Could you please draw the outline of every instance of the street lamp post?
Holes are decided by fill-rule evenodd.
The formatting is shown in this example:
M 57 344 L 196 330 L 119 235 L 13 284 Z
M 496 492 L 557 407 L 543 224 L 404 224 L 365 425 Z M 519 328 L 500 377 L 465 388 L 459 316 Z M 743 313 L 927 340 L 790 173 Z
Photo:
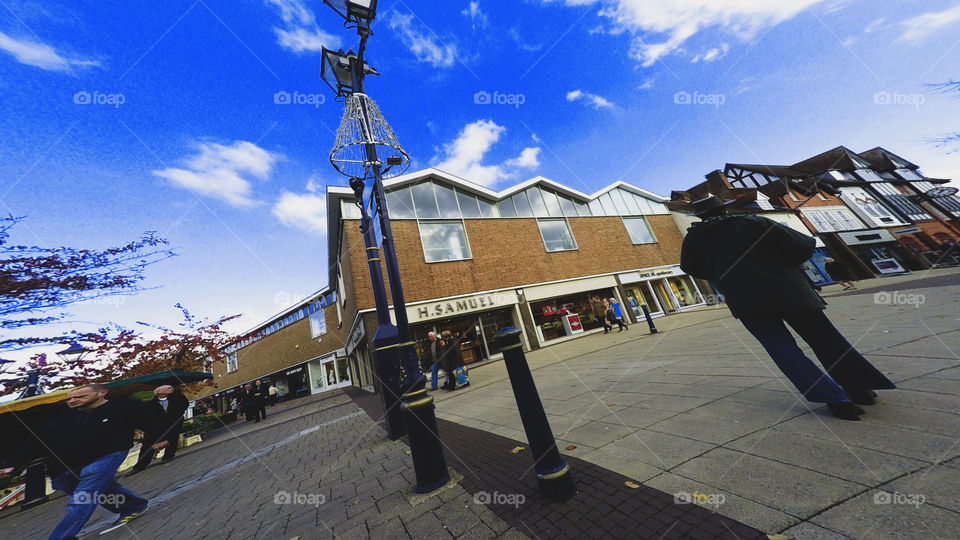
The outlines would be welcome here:
M 374 102 L 364 93 L 363 82 L 366 74 L 379 74 L 365 63 L 363 56 L 367 39 L 371 36 L 370 25 L 376 14 L 376 0 L 323 0 L 345 20 L 345 26 L 356 28 L 360 41 L 357 53 L 323 49 L 322 79 L 345 101 L 345 110 L 330 157 L 331 164 L 340 172 L 351 178 L 351 187 L 359 200 L 364 242 L 378 316 L 378 327 L 373 340 L 377 373 L 381 380 L 382 398 L 387 416 L 388 432 L 393 439 L 407 432 L 417 481 L 414 490 L 419 493 L 433 491 L 450 481 L 437 428 L 433 400 L 425 391 L 425 378 L 421 372 L 409 326 L 392 231 L 383 185 L 383 177 L 390 172 L 397 175 L 409 166 L 409 159 Z M 369 198 L 371 207 L 378 216 L 382 241 L 378 249 L 363 196 L 368 178 L 372 180 Z M 391 324 L 380 266 L 380 252 L 389 282 L 396 324 Z

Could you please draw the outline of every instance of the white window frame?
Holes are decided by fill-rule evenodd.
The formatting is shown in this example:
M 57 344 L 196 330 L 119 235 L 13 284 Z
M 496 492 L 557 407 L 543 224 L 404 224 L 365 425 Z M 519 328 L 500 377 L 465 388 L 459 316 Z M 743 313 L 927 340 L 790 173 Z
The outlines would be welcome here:
M 621 216 L 622 221 L 625 229 L 628 233 L 628 236 L 630 236 L 630 230 L 625 223 L 627 219 L 636 220 L 643 220 L 646 224 L 648 230 L 653 238 L 653 242 L 644 242 L 640 243 L 634 242 L 632 237 L 630 237 L 631 241 L 633 245 L 644 245 L 657 244 L 658 240 L 657 237 L 646 216 L 640 215 L 636 215 L 634 216 Z
M 420 237 L 422 252 L 424 255 L 424 260 L 427 264 L 431 264 L 462 261 L 467 260 L 472 260 L 473 256 L 469 238 L 463 218 L 457 219 L 430 219 L 418 220 L 418 233 Z M 463 231 L 468 256 L 464 258 L 439 260 L 432 261 L 427 259 L 427 253 L 422 232 L 419 227 L 423 224 L 454 224 L 458 222 Z
M 547 217 L 545 218 L 537 218 L 538 229 L 541 235 L 541 239 L 545 247 L 545 250 L 549 253 L 555 253 L 569 251 L 579 251 L 579 246 L 568 220 L 566 217 L 558 218 L 553 218 Z M 574 244 L 574 248 L 556 249 L 551 250 L 548 246 L 543 235 L 542 227 L 540 226 L 541 222 L 562 222 L 564 223 Z

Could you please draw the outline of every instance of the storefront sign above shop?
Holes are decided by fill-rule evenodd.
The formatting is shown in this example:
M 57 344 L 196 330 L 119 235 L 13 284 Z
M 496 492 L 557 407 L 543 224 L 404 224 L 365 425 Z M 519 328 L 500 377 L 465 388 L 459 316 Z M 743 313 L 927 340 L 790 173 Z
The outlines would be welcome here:
M 841 232 L 837 233 L 840 238 L 848 246 L 874 243 L 893 242 L 897 240 L 887 230 L 879 229 L 874 230 Z
M 344 350 L 345 350 L 344 356 L 350 355 L 363 338 L 365 334 L 365 330 L 362 317 L 357 317 L 357 324 L 353 329 L 348 337 Z
M 285 375 L 292 375 L 303 371 L 303 365 L 299 367 L 285 371 Z
M 683 275 L 684 273 L 679 266 L 671 266 L 673 267 L 662 268 L 639 272 L 629 272 L 618 275 L 622 284 L 633 283 L 654 279 Z
M 497 292 L 458 298 L 437 302 L 420 304 L 412 306 L 407 306 L 407 314 L 409 319 L 415 321 L 423 321 L 481 311 L 516 304 L 520 301 L 515 291 L 502 291 Z
M 920 232 L 920 228 L 915 226 L 911 226 L 913 227 L 909 227 L 898 229 L 894 229 L 890 231 L 893 235 L 900 236 Z

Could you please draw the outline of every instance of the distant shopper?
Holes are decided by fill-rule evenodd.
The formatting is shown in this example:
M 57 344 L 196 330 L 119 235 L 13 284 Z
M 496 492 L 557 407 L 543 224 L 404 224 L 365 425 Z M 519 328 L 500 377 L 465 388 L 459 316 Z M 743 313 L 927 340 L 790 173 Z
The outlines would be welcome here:
M 855 404 L 870 405 L 875 404 L 875 389 L 892 389 L 897 387 L 872 365 L 845 339 L 824 314 L 825 303 L 805 279 L 799 266 L 812 256 L 815 245 L 814 239 L 764 217 L 750 215 L 730 216 L 725 214 L 725 206 L 715 195 L 694 202 L 694 213 L 703 220 L 691 227 L 682 245 L 681 268 L 689 275 L 710 280 L 724 296 L 731 312 L 761 344 L 781 370 L 809 401 L 826 403 L 833 416 L 847 420 L 857 420 L 864 411 Z M 826 369 L 826 374 L 803 354 L 784 323 L 788 324 L 807 342 Z
M 155 453 L 153 444 L 163 441 L 167 443 L 162 461 L 167 464 L 174 459 L 178 444 L 183 422 L 183 417 L 189 402 L 185 396 L 170 385 L 161 385 L 154 390 L 155 397 L 146 404 L 157 420 L 159 431 L 153 433 L 145 432 L 138 460 L 127 476 L 133 475 L 143 471 L 149 466 Z
M 25 443 L 0 472 L 0 477 L 7 476 L 24 463 L 41 454 L 47 454 L 47 465 L 53 488 L 67 493 L 66 514 L 50 534 L 49 539 L 66 539 L 75 538 L 93 514 L 98 504 L 119 516 L 115 523 L 101 533 L 123 526 L 147 509 L 148 500 L 118 484 L 114 479 L 117 469 L 126 458 L 133 443 L 134 430 L 138 428 L 148 433 L 156 433 L 159 428 L 155 417 L 143 402 L 124 399 L 106 399 L 108 391 L 104 385 L 92 384 L 73 389 L 67 394 L 66 403 L 71 411 L 32 428 L 35 437 Z M 163 448 L 167 443 L 162 441 L 152 446 L 155 450 Z
M 255 381 L 253 389 L 257 407 L 257 413 L 259 418 L 264 420 L 267 418 L 266 411 L 266 404 L 268 396 L 268 390 L 267 386 L 263 384 L 262 380 L 259 379 Z
M 259 422 L 260 420 L 258 413 L 259 407 L 257 403 L 257 399 L 251 384 L 247 383 L 241 392 L 240 401 L 241 409 L 247 421 Z
M 427 333 L 427 341 L 426 346 L 428 351 L 431 364 L 431 369 L 430 390 L 438 390 L 438 373 L 440 366 L 440 356 L 441 352 L 439 340 L 435 332 L 432 331 Z
M 609 299 L 611 309 L 613 310 L 616 322 L 618 326 L 618 331 L 621 332 L 625 329 L 629 330 L 629 327 L 623 322 L 624 315 L 619 304 L 614 297 Z
M 440 357 L 445 373 L 445 383 L 442 388 L 449 390 L 455 390 L 457 386 L 455 371 L 464 366 L 462 355 L 460 351 L 460 338 L 447 329 L 441 333 Z
M 856 289 L 857 287 L 851 276 L 846 266 L 832 258 L 826 258 L 824 261 L 826 270 L 833 280 L 842 286 L 844 290 Z
M 608 333 L 612 331 L 612 326 L 617 320 L 616 314 L 611 301 L 613 299 L 604 299 L 605 318 L 607 323 L 605 327 L 605 333 Z
M 271 406 L 275 405 L 277 403 L 279 391 L 275 385 L 271 383 L 268 389 L 268 396 L 269 402 Z
M 612 328 L 607 321 L 605 301 L 601 300 L 598 296 L 591 297 L 591 304 L 595 320 L 598 324 L 603 326 L 604 330 L 604 333 L 608 333 Z

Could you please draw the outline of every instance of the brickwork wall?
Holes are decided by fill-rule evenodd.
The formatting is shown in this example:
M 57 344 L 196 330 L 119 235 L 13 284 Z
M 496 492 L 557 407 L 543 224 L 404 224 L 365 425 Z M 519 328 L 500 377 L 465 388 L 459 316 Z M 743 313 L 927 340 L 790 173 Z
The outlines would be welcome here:
M 337 321 L 336 306 L 330 305 L 324 309 L 328 332 L 322 336 L 319 342 L 310 335 L 309 316 L 287 326 L 239 350 L 237 354 L 237 371 L 226 374 L 226 362 L 214 364 L 213 373 L 217 387 L 203 391 L 202 396 L 225 390 L 253 379 L 266 376 L 285 368 L 302 363 L 344 347 L 346 325 L 337 330 Z
M 547 253 L 536 220 L 531 218 L 497 219 L 465 219 L 466 232 L 473 258 L 469 260 L 426 264 L 416 220 L 397 220 L 392 222 L 405 298 L 407 303 L 480 291 L 679 263 L 682 236 L 670 215 L 646 216 L 659 243 L 653 244 L 633 245 L 620 217 L 596 217 L 570 218 L 569 222 L 579 250 Z M 348 237 L 345 241 L 351 262 L 353 285 L 360 310 L 374 306 L 361 237 L 353 220 L 344 225 Z

